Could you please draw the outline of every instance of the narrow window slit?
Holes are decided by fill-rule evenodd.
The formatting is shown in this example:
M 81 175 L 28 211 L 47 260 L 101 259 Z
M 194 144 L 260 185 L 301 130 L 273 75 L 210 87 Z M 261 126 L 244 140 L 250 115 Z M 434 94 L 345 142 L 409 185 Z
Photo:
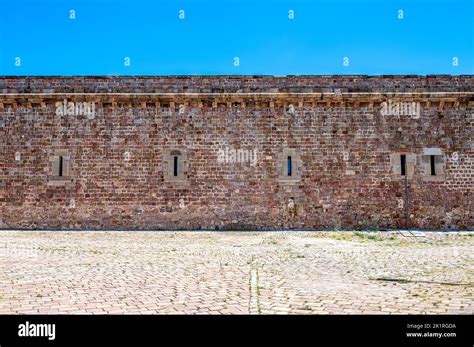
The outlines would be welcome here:
M 59 164 L 58 175 L 59 177 L 63 177 L 63 156 L 59 156 Z
M 288 176 L 292 176 L 292 160 L 291 156 L 288 156 L 287 161 L 287 174 Z
M 176 177 L 178 176 L 178 157 L 176 156 L 174 156 L 174 161 L 173 176 Z
M 430 163 L 431 175 L 434 176 L 436 175 L 436 170 L 435 159 L 435 155 L 430 155 Z
M 404 154 L 400 155 L 401 174 L 401 176 L 405 176 L 406 174 L 406 156 L 407 155 Z

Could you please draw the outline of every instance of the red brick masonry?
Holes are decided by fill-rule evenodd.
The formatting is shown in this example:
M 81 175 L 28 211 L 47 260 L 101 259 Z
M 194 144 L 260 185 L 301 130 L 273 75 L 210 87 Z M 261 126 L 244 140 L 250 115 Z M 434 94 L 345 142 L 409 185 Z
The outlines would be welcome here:
M 474 76 L 213 76 L 119 77 L 0 77 L 0 228 L 125 229 L 270 229 L 294 228 L 315 229 L 337 228 L 344 229 L 388 228 L 409 227 L 433 229 L 473 229 L 474 146 L 472 140 L 474 125 Z

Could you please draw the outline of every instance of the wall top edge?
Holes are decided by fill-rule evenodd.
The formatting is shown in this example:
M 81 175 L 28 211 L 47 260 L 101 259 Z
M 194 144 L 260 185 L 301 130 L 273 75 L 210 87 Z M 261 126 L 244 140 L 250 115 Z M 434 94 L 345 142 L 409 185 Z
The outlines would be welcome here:
M 247 75 L 242 75 L 0 75 L 0 79 L 42 79 L 71 78 L 78 79 L 82 78 L 111 79 L 121 78 L 125 79 L 130 78 L 150 79 L 157 78 L 171 78 L 176 79 L 201 78 L 205 78 L 222 79 L 220 78 L 237 79 L 253 78 L 272 79 L 301 78 L 367 78 L 375 79 L 382 78 L 416 78 L 420 79 L 431 78 L 474 78 L 474 74 L 460 74 L 458 75 L 442 74 L 418 75 L 414 74 L 389 74 L 383 75 L 348 74 L 308 75 Z
M 336 75 L 264 76 L 239 75 L 233 76 L 199 76 L 79 76 L 75 77 L 39 76 L 30 76 L 26 77 L 16 76 L 0 76 L 0 95 L 13 94 L 28 94 L 89 93 L 142 94 L 146 94 L 195 93 L 216 95 L 221 94 L 263 94 L 306 93 L 357 93 L 361 94 L 400 93 L 424 93 L 447 92 L 466 93 L 474 92 L 474 75 L 455 76 L 443 75 L 422 76 L 414 75 L 384 75 L 378 76 L 356 75 Z

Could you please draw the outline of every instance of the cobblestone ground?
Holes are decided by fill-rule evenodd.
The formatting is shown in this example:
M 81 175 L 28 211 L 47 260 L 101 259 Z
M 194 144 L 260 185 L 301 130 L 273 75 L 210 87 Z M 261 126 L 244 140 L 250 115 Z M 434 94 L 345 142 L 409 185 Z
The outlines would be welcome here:
M 0 231 L 0 314 L 18 313 L 31 314 L 77 313 L 112 314 L 131 313 L 276 314 L 324 314 L 449 313 L 474 314 L 474 233 L 426 233 L 426 237 L 407 238 L 395 233 L 309 232 L 50 232 Z

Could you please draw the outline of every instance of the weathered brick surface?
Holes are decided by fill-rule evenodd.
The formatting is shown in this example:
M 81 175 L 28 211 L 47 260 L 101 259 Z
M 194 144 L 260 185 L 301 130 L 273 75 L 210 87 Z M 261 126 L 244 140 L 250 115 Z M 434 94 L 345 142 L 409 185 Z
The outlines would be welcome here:
M 153 93 L 158 92 L 268 92 L 276 91 L 286 92 L 329 92 L 336 88 L 349 92 L 407 92 L 472 91 L 473 83 L 472 75 L 450 76 L 437 75 L 427 76 L 395 76 L 389 75 L 383 76 L 347 75 L 345 76 L 290 76 L 284 77 L 262 76 L 191 76 L 107 77 L 59 77 L 55 76 L 47 77 L 6 77 L 0 78 L 0 92 L 13 92 L 29 93 L 36 92 L 87 92 L 91 93 L 104 92 L 120 92 L 124 93 L 139 92 Z
M 474 81 L 473 76 L 401 76 L 371 77 L 363 76 L 235 77 L 172 77 L 3 77 L 0 81 L 0 228 L 77 228 L 218 229 L 235 228 L 270 229 L 293 228 L 395 228 L 404 226 L 407 211 L 411 228 L 474 228 L 472 192 L 474 173 L 473 151 Z M 422 155 L 425 148 L 437 148 L 442 152 L 444 173 L 441 180 L 423 179 Z M 409 196 L 406 210 L 404 182 L 401 176 L 392 172 L 391 156 L 400 153 L 415 154 L 414 174 L 409 173 L 408 188 Z M 95 117 L 56 115 L 55 103 L 65 99 L 76 102 L 96 102 Z M 421 117 L 380 114 L 380 103 L 389 100 L 421 103 Z M 68 158 L 69 181 L 52 183 L 53 157 L 59 153 Z M 256 162 L 243 161 L 231 163 L 219 161 L 219 153 L 227 148 L 256 153 Z M 179 151 L 185 159 L 183 178 L 170 180 L 171 151 Z M 281 179 L 287 153 L 291 153 L 297 166 L 298 181 Z

